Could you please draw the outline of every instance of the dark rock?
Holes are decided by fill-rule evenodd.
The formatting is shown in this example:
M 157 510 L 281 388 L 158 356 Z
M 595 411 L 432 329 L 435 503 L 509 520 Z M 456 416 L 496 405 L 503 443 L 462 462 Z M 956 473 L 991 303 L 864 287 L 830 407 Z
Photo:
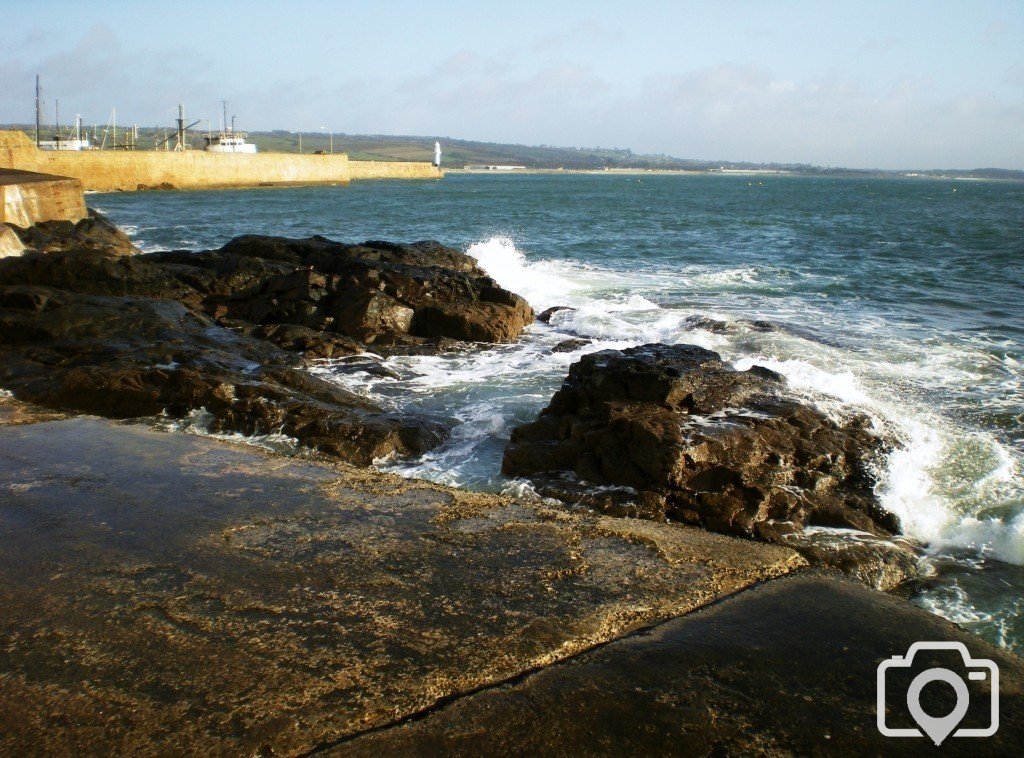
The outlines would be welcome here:
M 0 260 L 0 384 L 25 400 L 49 407 L 123 418 L 166 413 L 177 418 L 203 408 L 212 416 L 212 428 L 252 434 L 281 431 L 305 444 L 355 463 L 368 464 L 376 457 L 420 454 L 441 439 L 440 427 L 420 418 L 396 418 L 359 397 L 298 370 L 298 352 L 305 358 L 338 358 L 363 352 L 436 353 L 469 341 L 512 341 L 534 317 L 524 299 L 497 286 L 470 257 L 430 241 L 406 245 L 378 242 L 347 246 L 321 237 L 300 240 L 266 237 L 238 237 L 220 250 L 202 253 L 172 252 L 119 257 L 116 250 L 84 244 L 47 253 L 36 252 Z M 360 370 L 394 378 L 380 363 L 365 362 Z M 82 238 L 99 239 L 103 222 L 95 219 Z M 79 233 L 60 227 L 63 241 Z
M 363 398 L 295 368 L 295 358 L 263 341 L 230 331 L 170 300 L 103 297 L 29 287 L 0 287 L 0 383 L 18 398 L 47 407 L 123 419 L 165 414 L 181 418 L 201 408 L 210 416 L 210 430 L 238 432 L 249 435 L 279 432 L 356 465 L 369 465 L 374 459 L 390 455 L 418 455 L 442 441 L 445 431 L 437 424 L 423 419 L 403 418 L 388 413 Z
M 728 322 L 700 315 L 693 315 L 686 318 L 684 322 L 687 329 L 698 329 L 717 334 L 724 334 L 732 331 L 732 327 Z
M 49 253 L 70 250 L 100 250 L 112 255 L 133 255 L 139 252 L 126 234 L 95 210 L 89 209 L 88 217 L 77 222 L 65 221 L 48 221 L 39 223 L 25 229 L 11 226 L 26 247 L 44 253 Z
M 810 524 L 855 529 L 875 535 L 888 535 L 900 529 L 896 517 L 882 509 L 873 492 L 872 462 L 883 452 L 884 442 L 870 430 L 867 418 L 855 417 L 840 426 L 815 408 L 787 396 L 784 378 L 766 369 L 739 372 L 723 363 L 716 353 L 691 345 L 648 345 L 623 351 L 603 351 L 586 355 L 571 367 L 567 379 L 537 420 L 514 430 L 502 464 L 505 475 L 531 477 L 541 492 L 579 502 L 570 492 L 588 489 L 574 484 L 567 492 L 566 481 L 620 489 L 600 493 L 610 512 L 628 511 L 647 518 L 670 518 L 718 531 L 775 541 Z
M 568 310 L 573 312 L 577 309 L 567 306 L 554 306 L 546 309 L 536 316 L 536 320 L 543 323 L 549 323 L 552 315 L 560 311 Z
M 573 352 L 588 345 L 592 344 L 592 339 L 572 338 L 560 342 L 552 348 L 552 352 L 560 353 L 563 352 Z
M 334 370 L 339 373 L 352 374 L 364 373 L 377 378 L 401 380 L 401 375 L 396 371 L 384 365 L 379 357 L 366 354 L 348 356 L 333 363 Z
M 261 324 L 289 323 L 343 335 L 368 344 L 393 344 L 402 334 L 425 339 L 447 338 L 464 341 L 513 342 L 534 317 L 531 307 L 522 298 L 497 286 L 476 264 L 475 259 L 431 241 L 406 245 L 379 242 L 345 245 L 319 237 L 300 240 L 246 235 L 231 241 L 220 250 L 196 255 L 162 254 L 151 257 L 154 262 L 175 267 L 179 276 L 204 294 L 203 307 L 209 314 Z
M 688 756 L 731 758 L 742 756 L 941 756 L 1000 757 L 1019 754 L 1024 736 L 1024 662 L 1018 655 L 989 643 L 946 620 L 900 600 L 821 572 L 802 573 L 763 583 L 655 627 L 611 642 L 497 687 L 489 687 L 383 729 L 369 731 L 338 746 L 331 756 L 370 758 L 383 755 Z M 876 728 L 878 715 L 879 663 L 903 654 L 923 640 L 945 640 L 962 644 L 964 656 L 992 660 L 999 670 L 999 687 L 964 677 L 971 709 L 961 725 L 989 725 L 989 706 L 998 690 L 1000 715 L 998 731 L 987 739 L 948 739 L 939 750 L 928 738 L 903 739 L 886 736 Z M 921 650 L 911 666 L 886 672 L 882 683 L 889 696 L 884 717 L 890 727 L 912 728 L 916 725 L 907 708 L 907 690 L 914 677 L 930 667 L 965 668 L 959 652 Z M 949 714 L 955 704 L 948 687 L 924 687 L 919 702 L 925 714 Z
M 257 338 L 265 340 L 281 348 L 302 354 L 309 359 L 327 359 L 354 354 L 363 351 L 363 346 L 351 339 L 293 324 L 269 324 L 253 327 L 246 324 L 238 329 L 244 331 Z
M 174 185 L 168 182 L 162 182 L 155 185 L 138 184 L 136 189 L 139 191 L 167 191 L 177 189 Z

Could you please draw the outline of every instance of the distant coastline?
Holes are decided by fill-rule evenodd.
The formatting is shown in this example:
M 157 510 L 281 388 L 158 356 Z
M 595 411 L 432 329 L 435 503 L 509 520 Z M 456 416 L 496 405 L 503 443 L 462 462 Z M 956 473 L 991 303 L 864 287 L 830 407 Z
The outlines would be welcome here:
M 1024 182 L 1024 171 L 994 167 L 942 168 L 863 169 L 814 165 L 802 163 L 778 163 L 680 158 L 662 154 L 641 154 L 625 148 L 534 146 L 455 139 L 436 136 L 355 135 L 338 132 L 247 131 L 249 141 L 256 145 L 260 152 L 316 154 L 346 153 L 351 161 L 408 162 L 432 162 L 434 155 L 434 141 L 440 141 L 443 150 L 442 169 L 447 172 L 461 172 L 471 165 L 523 165 L 517 172 L 554 173 L 613 173 L 722 174 L 762 173 L 786 175 L 879 178 L 932 178 L 954 180 L 992 180 Z M 140 127 L 138 145 L 148 151 L 166 136 L 164 128 Z M 25 124 L 13 124 L 9 128 L 23 131 L 31 136 L 32 126 Z M 201 132 L 194 132 L 197 141 Z
M 761 169 L 650 169 L 640 168 L 572 169 L 523 167 L 512 170 L 490 170 L 474 168 L 457 168 L 445 167 L 445 175 L 458 174 L 500 176 L 531 175 L 594 175 L 617 176 L 693 176 L 750 177 L 865 178 L 892 180 L 913 179 L 936 181 L 1009 182 L 1024 182 L 1024 178 L 1010 178 L 966 175 L 962 174 L 936 174 L 916 172 L 876 172 L 852 170 L 831 170 L 827 172 L 805 172 L 789 170 Z

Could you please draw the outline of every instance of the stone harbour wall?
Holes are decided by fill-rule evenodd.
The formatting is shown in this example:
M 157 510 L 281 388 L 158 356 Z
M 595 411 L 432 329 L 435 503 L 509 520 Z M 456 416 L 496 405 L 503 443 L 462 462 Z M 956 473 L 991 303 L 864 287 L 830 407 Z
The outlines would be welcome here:
M 0 167 L 62 175 L 80 179 L 85 190 L 108 191 L 159 188 L 188 189 L 346 183 L 353 179 L 399 178 L 404 179 L 426 179 L 441 178 L 441 172 L 429 163 L 380 162 L 350 162 L 346 154 L 327 155 L 270 153 L 246 154 L 219 154 L 196 150 L 183 152 L 139 151 L 40 151 L 22 131 L 0 131 Z

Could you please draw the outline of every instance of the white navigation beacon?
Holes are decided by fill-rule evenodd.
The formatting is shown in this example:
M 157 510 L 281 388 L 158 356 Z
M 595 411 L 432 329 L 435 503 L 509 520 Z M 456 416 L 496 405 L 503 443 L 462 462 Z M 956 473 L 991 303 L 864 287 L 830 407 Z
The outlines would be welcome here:
M 434 165 L 440 168 L 441 162 L 441 147 L 439 141 L 435 141 L 434 148 Z

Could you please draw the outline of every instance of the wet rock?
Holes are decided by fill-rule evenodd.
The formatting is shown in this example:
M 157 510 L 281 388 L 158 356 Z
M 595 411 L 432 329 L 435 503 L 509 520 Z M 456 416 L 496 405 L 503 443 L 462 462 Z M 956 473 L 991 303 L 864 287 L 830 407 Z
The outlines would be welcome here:
M 302 354 L 309 359 L 328 359 L 358 353 L 363 349 L 362 345 L 351 339 L 293 324 L 270 324 L 253 327 L 244 324 L 239 326 L 239 331 L 246 331 L 254 337 L 265 340 L 281 348 Z
M 71 250 L 102 250 L 113 255 L 132 255 L 140 253 L 126 234 L 96 210 L 89 209 L 88 216 L 78 222 L 64 221 L 48 221 L 39 223 L 25 229 L 13 227 L 16 233 L 26 247 L 40 252 L 47 253 Z
M 738 757 L 743 756 L 1005 756 L 1019 753 L 1024 736 L 1024 663 L 1021 658 L 913 605 L 830 575 L 803 573 L 765 583 L 645 632 L 612 642 L 508 684 L 478 692 L 382 730 L 375 730 L 338 745 L 328 758 L 375 758 L 382 755 L 593 755 Z M 924 640 L 957 641 L 972 658 L 992 659 L 999 668 L 1000 725 L 997 733 L 983 740 L 950 739 L 939 752 L 929 739 L 893 739 L 875 729 L 878 701 L 878 664 Z M 932 665 L 964 670 L 959 652 L 946 651 L 922 662 L 923 650 L 910 668 L 889 671 L 883 683 L 889 695 L 888 725 L 915 725 L 906 708 L 906 691 L 913 678 Z M 924 687 L 920 701 L 924 713 L 948 714 L 953 706 L 948 688 Z M 993 698 L 987 683 L 964 678 L 972 707 L 963 724 L 990 723 L 972 715 Z
M 333 364 L 334 370 L 340 373 L 351 374 L 364 373 L 377 378 L 401 380 L 401 375 L 396 371 L 384 365 L 380 357 L 364 354 L 362 355 L 354 355 L 341 359 Z
M 230 331 L 170 300 L 100 297 L 37 287 L 0 287 L 0 384 L 22 400 L 50 408 L 88 413 L 114 418 L 133 418 L 165 414 L 176 419 L 201 410 L 208 416 L 209 431 L 251 434 L 282 433 L 304 444 L 360 466 L 382 457 L 419 455 L 444 440 L 444 427 L 427 419 L 392 415 L 361 397 L 297 369 L 295 357 L 263 341 Z
M 605 495 L 610 513 L 632 508 L 636 516 L 677 520 L 717 531 L 775 541 L 810 524 L 855 529 L 878 536 L 898 532 L 898 520 L 880 506 L 873 492 L 872 463 L 886 446 L 870 429 L 867 418 L 855 417 L 841 425 L 787 393 L 785 378 L 761 366 L 740 372 L 723 363 L 717 353 L 692 345 L 648 345 L 623 351 L 604 351 L 588 354 L 571 367 L 566 381 L 537 420 L 514 430 L 502 464 L 505 475 L 530 477 L 542 493 L 579 501 L 566 492 L 566 480 L 599 487 L 633 488 L 635 495 L 621 489 Z
M 556 313 L 562 311 L 574 311 L 577 309 L 567 306 L 554 306 L 546 309 L 539 314 L 536 318 L 537 322 L 549 323 L 552 316 Z
M 723 334 L 728 333 L 733 330 L 731 326 L 728 322 L 700 315 L 693 315 L 688 317 L 684 320 L 684 324 L 687 329 L 695 330 L 697 329 L 717 334 Z
M 281 431 L 307 445 L 360 465 L 388 455 L 414 456 L 439 443 L 443 429 L 421 418 L 398 418 L 298 369 L 299 359 L 332 359 L 363 352 L 436 353 L 469 342 L 513 341 L 534 316 L 526 300 L 497 286 L 470 257 L 431 241 L 404 245 L 377 241 L 348 246 L 319 237 L 301 240 L 267 237 L 240 237 L 219 250 L 202 253 L 174 252 L 127 256 L 100 244 L 102 223 L 96 219 L 84 233 L 99 244 L 32 253 L 0 261 L 0 357 L 0 384 L 23 399 L 49 407 L 123 418 L 166 413 L 176 418 L 204 409 L 211 417 L 211 429 L 255 434 Z M 64 240 L 75 236 L 61 226 Z M 392 376 L 378 364 L 378 375 Z
M 805 562 L 786 546 L 758 544 L 667 524 L 608 518 L 487 493 L 470 493 L 377 471 L 367 472 L 321 460 L 289 458 L 192 435 L 159 433 L 143 426 L 81 418 L 5 428 L 0 436 L 0 622 L 0 754 L 6 756 L 111 754 L 294 756 L 318 753 L 330 744 L 407 719 L 467 693 L 493 689 L 553 663 L 803 566 Z
M 368 344 L 390 344 L 402 335 L 426 339 L 448 338 L 462 341 L 513 342 L 533 319 L 533 311 L 523 298 L 497 286 L 477 265 L 474 258 L 431 241 L 407 245 L 379 242 L 345 245 L 318 236 L 302 240 L 247 235 L 231 241 L 220 250 L 197 255 L 165 254 L 152 257 L 155 263 L 174 265 L 186 280 L 204 294 L 203 308 L 213 315 L 261 324 L 289 323 L 343 335 Z
M 591 339 L 573 338 L 560 342 L 552 348 L 552 352 L 560 353 L 565 352 L 573 352 L 593 343 Z
M 810 530 L 788 535 L 783 542 L 801 554 L 812 564 L 834 568 L 872 588 L 884 591 L 889 591 L 920 576 L 918 548 L 902 538 L 886 539 L 863 533 L 846 530 Z

